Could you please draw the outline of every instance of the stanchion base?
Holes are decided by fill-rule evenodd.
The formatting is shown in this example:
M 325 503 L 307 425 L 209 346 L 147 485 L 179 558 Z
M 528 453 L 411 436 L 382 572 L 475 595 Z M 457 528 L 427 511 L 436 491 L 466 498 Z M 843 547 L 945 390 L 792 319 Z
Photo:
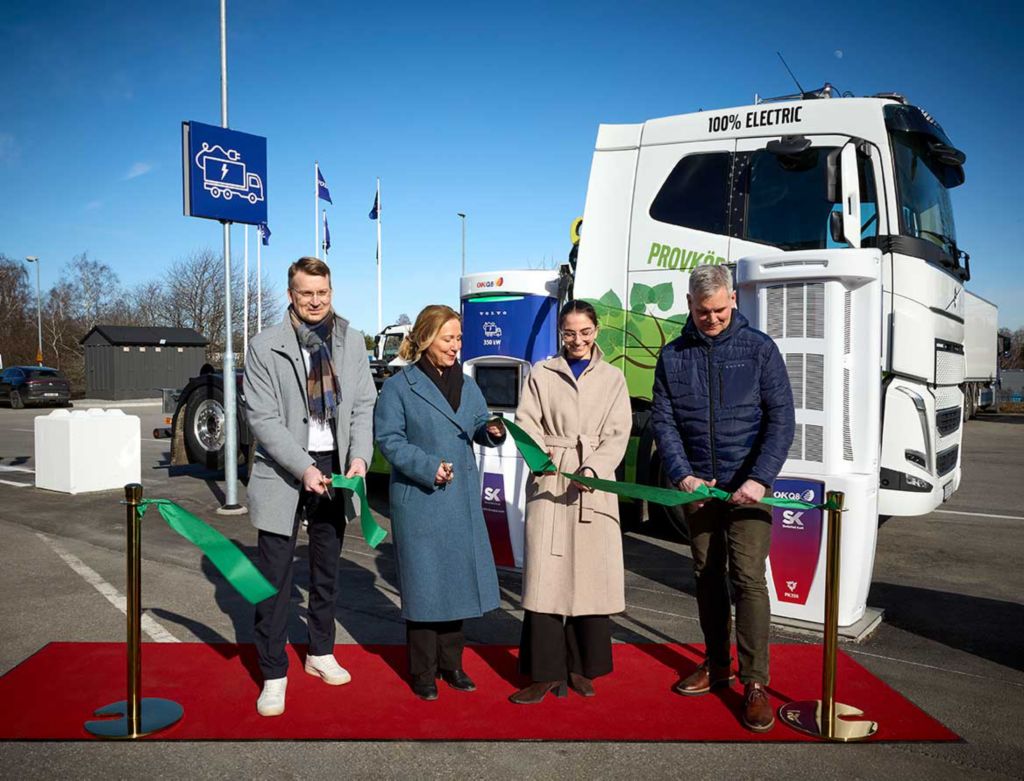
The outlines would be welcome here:
M 780 720 L 788 726 L 798 731 L 831 741 L 848 742 L 863 740 L 875 734 L 878 728 L 877 722 L 865 720 L 855 721 L 848 721 L 839 717 L 863 715 L 863 711 L 855 707 L 838 702 L 834 703 L 836 717 L 832 737 L 827 736 L 822 721 L 822 704 L 820 700 L 793 701 L 780 707 L 778 712 Z
M 248 513 L 247 506 L 236 504 L 226 505 L 219 507 L 215 510 L 216 514 L 230 516 L 243 515 Z
M 84 726 L 87 731 L 98 737 L 116 739 L 130 739 L 147 735 L 165 728 L 179 721 L 183 715 L 183 707 L 174 701 L 158 698 L 142 698 L 140 705 L 140 719 L 135 733 L 129 732 L 126 699 L 105 706 L 95 711 L 95 716 L 120 716 L 118 718 L 84 722 Z

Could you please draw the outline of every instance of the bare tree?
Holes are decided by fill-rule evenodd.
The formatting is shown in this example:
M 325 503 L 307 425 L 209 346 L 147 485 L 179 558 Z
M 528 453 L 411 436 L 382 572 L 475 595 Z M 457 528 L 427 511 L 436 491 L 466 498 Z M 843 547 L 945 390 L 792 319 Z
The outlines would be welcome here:
M 30 285 L 27 272 L 24 263 L 0 254 L 0 352 L 4 365 L 11 365 L 21 363 L 33 363 L 37 347 L 36 340 L 36 300 Z
M 407 313 L 400 313 L 396 321 L 397 325 L 410 325 L 412 321 Z

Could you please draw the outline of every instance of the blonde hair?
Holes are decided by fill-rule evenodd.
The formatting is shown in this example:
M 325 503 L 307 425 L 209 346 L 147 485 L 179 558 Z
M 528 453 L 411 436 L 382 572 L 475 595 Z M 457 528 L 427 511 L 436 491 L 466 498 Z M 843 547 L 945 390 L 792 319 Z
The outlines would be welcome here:
M 399 357 L 414 364 L 437 337 L 444 325 L 454 319 L 461 322 L 461 318 L 457 312 L 447 305 L 428 305 L 418 315 L 411 331 L 404 339 L 399 350 Z

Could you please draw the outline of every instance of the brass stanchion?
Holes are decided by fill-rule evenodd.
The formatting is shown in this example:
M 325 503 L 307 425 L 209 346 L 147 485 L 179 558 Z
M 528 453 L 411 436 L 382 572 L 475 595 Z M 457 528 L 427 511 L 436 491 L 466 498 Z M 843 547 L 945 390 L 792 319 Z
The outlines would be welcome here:
M 142 499 L 143 487 L 134 483 L 125 486 L 126 524 L 127 548 L 126 552 L 127 568 L 127 699 L 104 706 L 95 711 L 95 716 L 115 716 L 120 717 L 85 722 L 85 729 L 96 736 L 107 738 L 135 738 L 150 734 L 177 722 L 183 716 L 183 708 L 177 703 L 166 699 L 141 697 L 141 519 L 138 512 Z
M 851 721 L 837 718 L 863 715 L 863 710 L 835 701 L 838 636 L 839 589 L 842 514 L 844 506 L 844 492 L 831 491 L 826 495 L 829 504 L 827 534 L 822 693 L 822 700 L 794 701 L 780 707 L 779 716 L 783 723 L 797 730 L 829 741 L 848 742 L 866 739 L 877 732 L 878 722 L 866 720 Z

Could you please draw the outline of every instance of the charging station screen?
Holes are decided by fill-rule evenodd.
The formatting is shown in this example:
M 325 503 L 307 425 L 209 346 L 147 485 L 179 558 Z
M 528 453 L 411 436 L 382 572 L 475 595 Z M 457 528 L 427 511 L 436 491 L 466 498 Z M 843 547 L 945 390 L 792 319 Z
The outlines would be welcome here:
M 557 352 L 557 300 L 549 296 L 529 295 L 509 295 L 466 299 L 462 301 L 463 315 L 463 332 L 462 361 L 488 356 L 504 356 L 518 358 L 533 363 L 550 357 Z
M 484 397 L 489 408 L 514 408 L 518 407 L 520 384 L 520 370 L 518 366 L 484 366 L 476 365 L 474 373 L 474 378 Z

